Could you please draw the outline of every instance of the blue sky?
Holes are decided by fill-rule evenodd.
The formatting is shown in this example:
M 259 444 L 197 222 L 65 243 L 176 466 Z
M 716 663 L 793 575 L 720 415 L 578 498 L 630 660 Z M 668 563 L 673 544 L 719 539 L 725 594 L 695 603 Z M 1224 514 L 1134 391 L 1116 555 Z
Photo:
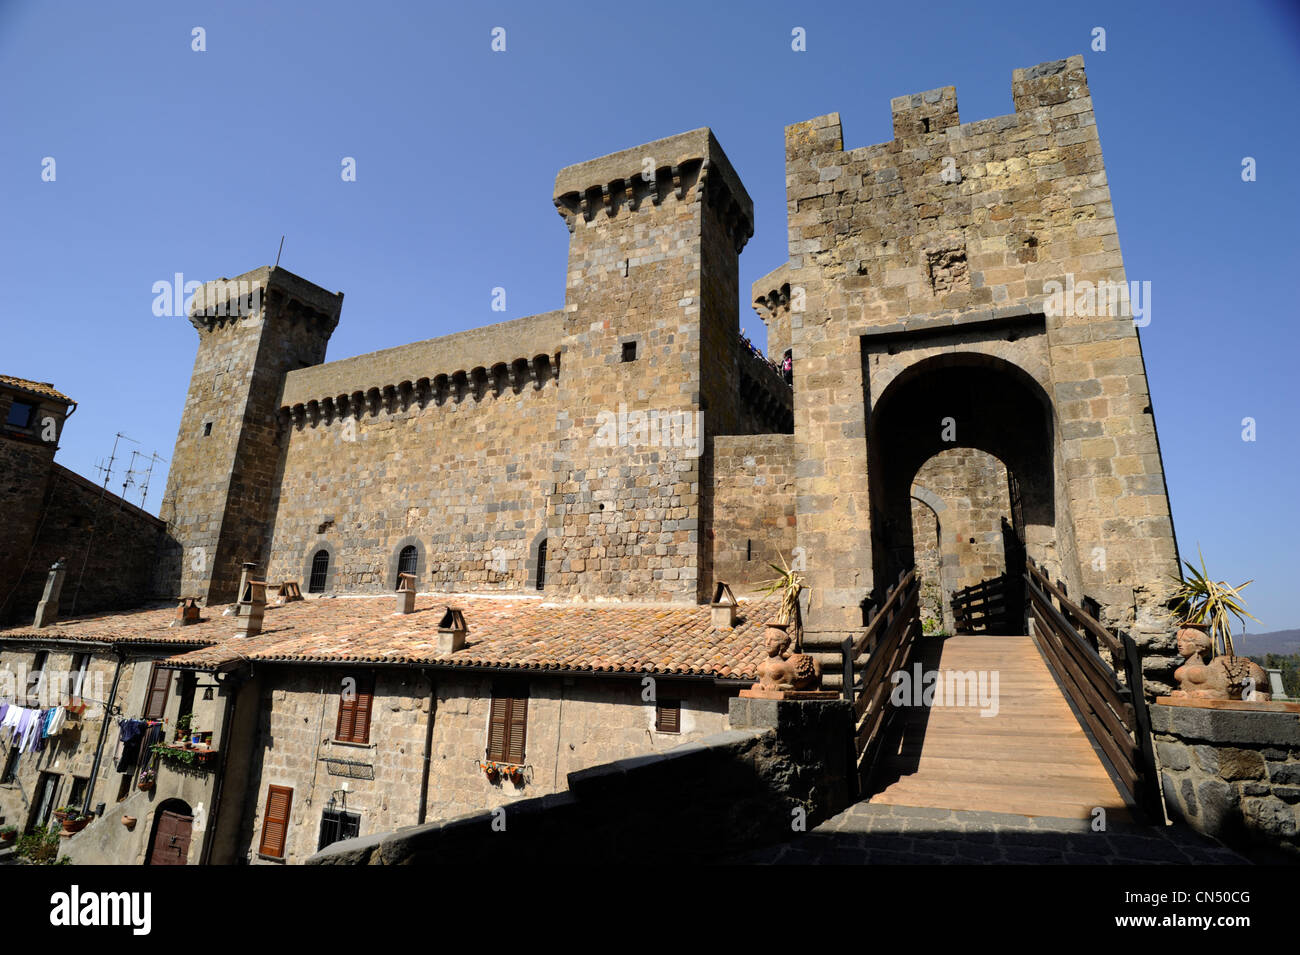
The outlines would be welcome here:
M 233 276 L 272 261 L 284 233 L 283 266 L 347 297 L 329 355 L 334 359 L 562 306 L 567 233 L 550 200 L 555 173 L 562 166 L 703 125 L 712 126 L 756 203 L 756 233 L 741 258 L 741 290 L 786 259 L 783 126 L 838 110 L 849 149 L 890 139 L 890 97 L 955 84 L 964 122 L 1011 112 L 1011 69 L 1084 52 L 1129 279 L 1152 282 L 1152 321 L 1142 335 L 1180 544 L 1186 557 L 1202 546 L 1216 576 L 1257 581 L 1246 593 L 1265 630 L 1300 626 L 1291 591 L 1300 573 L 1296 547 L 1297 397 L 1296 217 L 1300 176 L 1294 93 L 1300 86 L 1300 18 L 1293 4 L 889 4 L 611 5 L 199 2 L 0 2 L 0 273 L 9 303 L 0 314 L 0 372 L 52 382 L 81 403 L 64 436 L 59 461 L 91 478 L 119 430 L 140 442 L 121 446 L 170 458 L 197 339 L 187 320 L 152 315 L 154 281 Z M 741 325 L 759 342 L 764 331 L 742 296 Z M 357 159 L 357 182 L 341 181 L 343 156 Z M 491 311 L 491 289 L 506 288 L 506 313 Z M 155 512 L 165 480 L 156 472 L 147 504 Z M 492 28 L 506 28 L 506 52 L 490 50 Z M 1241 181 L 1244 156 L 1256 158 L 1257 182 Z M 192 28 L 205 28 L 207 52 L 191 51 Z M 1095 26 L 1106 28 L 1106 52 L 1089 49 Z M 42 182 L 41 161 L 54 156 L 57 181 Z M 807 51 L 791 51 L 793 28 L 805 28 Z M 1243 442 L 1241 420 L 1256 419 L 1257 441 Z

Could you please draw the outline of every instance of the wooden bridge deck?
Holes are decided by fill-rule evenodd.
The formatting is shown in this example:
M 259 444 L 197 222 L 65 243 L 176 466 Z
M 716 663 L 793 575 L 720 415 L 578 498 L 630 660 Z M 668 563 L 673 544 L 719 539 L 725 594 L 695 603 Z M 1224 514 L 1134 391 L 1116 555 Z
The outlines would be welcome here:
M 896 717 L 897 727 L 877 770 L 868 802 L 886 805 L 1013 813 L 1031 816 L 1087 818 L 1095 806 L 1105 807 L 1108 820 L 1124 821 L 1131 818 L 1124 801 L 1029 636 L 959 635 L 942 639 L 926 638 L 918 649 L 924 670 L 997 671 L 999 680 L 997 715 L 981 717 L 979 706 L 911 706 Z

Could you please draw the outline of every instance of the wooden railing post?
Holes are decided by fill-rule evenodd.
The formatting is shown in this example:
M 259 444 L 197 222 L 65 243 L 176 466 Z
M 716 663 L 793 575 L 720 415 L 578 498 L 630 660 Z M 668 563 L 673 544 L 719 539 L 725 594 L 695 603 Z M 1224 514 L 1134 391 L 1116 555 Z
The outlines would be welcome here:
M 841 645 L 843 672 L 843 686 L 842 691 L 844 699 L 852 703 L 854 699 L 853 648 L 853 640 L 851 636 L 844 638 Z

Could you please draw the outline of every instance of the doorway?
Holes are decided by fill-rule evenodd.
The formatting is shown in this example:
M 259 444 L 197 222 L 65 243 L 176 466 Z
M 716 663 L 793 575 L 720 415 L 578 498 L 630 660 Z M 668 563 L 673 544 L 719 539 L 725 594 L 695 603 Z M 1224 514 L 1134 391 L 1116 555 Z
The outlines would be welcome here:
M 55 807 L 55 800 L 60 778 L 59 774 L 48 772 L 41 772 L 38 780 L 34 798 L 32 804 L 32 811 L 25 829 L 25 834 L 30 834 L 38 827 L 48 825 L 52 812 Z
M 161 804 L 156 814 L 146 865 L 186 865 L 193 831 L 193 814 L 188 804 L 180 800 L 167 800 Z

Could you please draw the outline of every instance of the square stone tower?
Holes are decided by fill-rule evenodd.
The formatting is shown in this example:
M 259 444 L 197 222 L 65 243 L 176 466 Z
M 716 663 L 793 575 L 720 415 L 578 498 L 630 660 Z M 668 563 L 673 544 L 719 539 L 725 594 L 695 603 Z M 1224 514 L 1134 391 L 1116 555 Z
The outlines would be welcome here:
M 243 561 L 261 564 L 283 446 L 276 417 L 286 372 L 321 363 L 341 310 L 343 293 L 331 293 L 279 267 L 263 267 L 231 279 L 208 282 L 195 293 L 189 316 L 199 335 L 199 345 L 159 516 L 168 523 L 169 539 L 159 570 L 157 593 L 199 598 L 209 605 L 233 600 Z
M 701 539 L 702 464 L 711 435 L 731 432 L 739 415 L 734 355 L 738 323 L 738 254 L 753 231 L 752 203 L 710 129 L 702 128 L 563 169 L 557 177 L 554 200 L 571 233 L 566 285 L 564 348 L 562 352 L 560 441 L 555 462 L 555 488 L 548 516 L 552 545 L 550 564 L 560 587 L 582 594 L 668 600 L 707 600 L 701 565 L 707 558 Z

